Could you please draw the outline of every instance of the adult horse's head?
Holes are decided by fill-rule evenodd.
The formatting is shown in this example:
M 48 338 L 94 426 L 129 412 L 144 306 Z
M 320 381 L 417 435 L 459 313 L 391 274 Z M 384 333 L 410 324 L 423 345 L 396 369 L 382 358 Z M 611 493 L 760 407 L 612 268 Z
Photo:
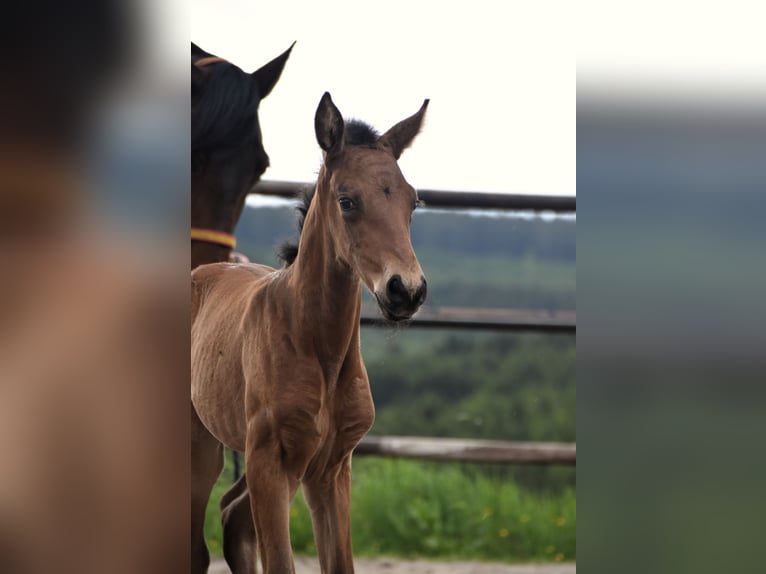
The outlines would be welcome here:
M 381 136 L 364 123 L 353 121 L 346 123 L 329 95 L 324 93 L 315 115 L 315 129 L 317 140 L 324 153 L 324 164 L 319 183 L 328 191 L 323 198 L 323 217 L 328 218 L 333 229 L 332 238 L 336 256 L 354 270 L 375 296 L 383 314 L 389 320 L 397 321 L 410 318 L 426 299 L 426 280 L 410 241 L 410 226 L 412 214 L 418 203 L 416 191 L 404 178 L 397 163 L 398 158 L 419 132 L 428 103 L 427 99 L 416 114 L 398 123 Z
M 292 48 L 252 73 L 246 73 L 234 64 L 206 52 L 192 43 L 191 80 L 191 102 L 192 222 L 193 226 L 231 233 L 241 213 L 247 194 L 269 165 L 269 159 L 263 145 L 258 116 L 258 108 L 261 100 L 269 95 L 280 76 Z

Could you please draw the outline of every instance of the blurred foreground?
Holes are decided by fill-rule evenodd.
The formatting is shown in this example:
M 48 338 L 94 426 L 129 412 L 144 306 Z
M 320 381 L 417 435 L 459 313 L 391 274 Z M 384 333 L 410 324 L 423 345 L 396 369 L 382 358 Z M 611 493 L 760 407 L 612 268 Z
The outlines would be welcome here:
M 186 78 L 168 72 L 168 58 L 157 54 L 158 43 L 146 18 L 155 16 L 126 3 L 86 1 L 71 11 L 69 4 L 19 5 L 7 23 L 20 34 L 6 38 L 14 45 L 2 80 L 0 123 L 0 407 L 0 573 L 115 573 L 188 572 L 188 239 L 188 118 Z M 185 65 L 188 43 L 178 44 Z M 172 38 L 173 24 L 168 22 L 162 33 Z M 158 116 L 164 119 L 161 138 L 157 133 Z

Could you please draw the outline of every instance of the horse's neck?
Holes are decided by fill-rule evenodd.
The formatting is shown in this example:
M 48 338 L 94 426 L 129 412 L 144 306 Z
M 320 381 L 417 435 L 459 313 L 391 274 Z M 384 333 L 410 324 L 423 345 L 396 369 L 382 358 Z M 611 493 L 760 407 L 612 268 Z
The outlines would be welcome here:
M 221 194 L 211 187 L 202 175 L 192 177 L 191 228 L 208 229 L 233 234 L 244 205 L 247 193 L 243 191 L 240 197 L 233 202 L 222 203 L 218 198 Z M 227 246 L 196 240 L 191 243 L 191 269 L 203 264 L 229 261 L 232 249 Z
M 229 192 L 228 197 L 226 192 L 220 188 L 220 183 L 216 181 L 211 181 L 205 178 L 205 174 L 192 175 L 191 204 L 191 227 L 207 229 L 233 234 L 235 228 L 242 213 L 247 195 L 248 187 L 243 186 L 236 194 Z
M 202 241 L 192 240 L 191 247 L 191 270 L 200 265 L 219 262 L 225 262 L 230 260 L 232 249 L 226 246 Z

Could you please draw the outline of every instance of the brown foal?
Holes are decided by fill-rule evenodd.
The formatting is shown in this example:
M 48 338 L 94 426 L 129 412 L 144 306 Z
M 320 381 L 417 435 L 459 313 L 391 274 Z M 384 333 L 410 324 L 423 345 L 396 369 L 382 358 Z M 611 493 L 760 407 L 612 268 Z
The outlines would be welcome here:
M 350 519 L 351 451 L 373 424 L 374 410 L 367 374 L 360 351 L 361 283 L 374 294 L 385 318 L 394 321 L 408 320 L 426 298 L 426 282 L 410 242 L 411 215 L 418 202 L 415 190 L 405 181 L 396 160 L 419 132 L 427 105 L 380 136 L 359 122 L 345 122 L 327 92 L 321 99 L 315 118 L 316 137 L 325 157 L 306 216 L 294 262 L 280 270 L 256 264 L 220 263 L 200 266 L 192 274 L 192 404 L 213 440 L 193 436 L 192 457 L 198 460 L 218 457 L 219 444 L 246 453 L 246 487 L 242 481 L 235 508 L 250 510 L 265 574 L 294 573 L 289 530 L 289 506 L 300 483 L 311 511 L 322 573 L 353 573 Z M 212 483 L 221 469 L 199 465 L 193 469 L 210 475 L 193 477 L 193 482 Z M 203 512 L 209 492 L 192 500 Z M 254 566 L 256 547 L 248 549 Z

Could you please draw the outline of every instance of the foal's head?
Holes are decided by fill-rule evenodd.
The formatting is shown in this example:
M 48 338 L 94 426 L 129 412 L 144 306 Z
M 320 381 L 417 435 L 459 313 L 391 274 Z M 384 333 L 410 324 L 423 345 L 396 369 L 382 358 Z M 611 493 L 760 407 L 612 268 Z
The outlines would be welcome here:
M 404 178 L 397 164 L 398 158 L 419 132 L 428 103 L 427 99 L 416 114 L 398 123 L 381 136 L 365 125 L 357 122 L 345 123 L 329 94 L 324 93 L 314 118 L 317 141 L 324 152 L 324 167 L 320 176 L 322 216 L 332 228 L 332 239 L 336 256 L 355 271 L 375 297 L 385 317 L 391 321 L 409 319 L 426 299 L 426 281 L 410 241 L 410 226 L 412 214 L 418 203 L 416 191 Z
M 201 225 L 224 231 L 231 231 L 236 223 L 248 192 L 268 167 L 269 159 L 264 148 L 258 118 L 258 108 L 261 100 L 270 94 L 281 74 L 292 47 L 251 74 L 246 73 L 234 64 L 210 54 L 192 43 L 191 64 L 191 156 L 193 181 L 192 192 L 192 225 Z

